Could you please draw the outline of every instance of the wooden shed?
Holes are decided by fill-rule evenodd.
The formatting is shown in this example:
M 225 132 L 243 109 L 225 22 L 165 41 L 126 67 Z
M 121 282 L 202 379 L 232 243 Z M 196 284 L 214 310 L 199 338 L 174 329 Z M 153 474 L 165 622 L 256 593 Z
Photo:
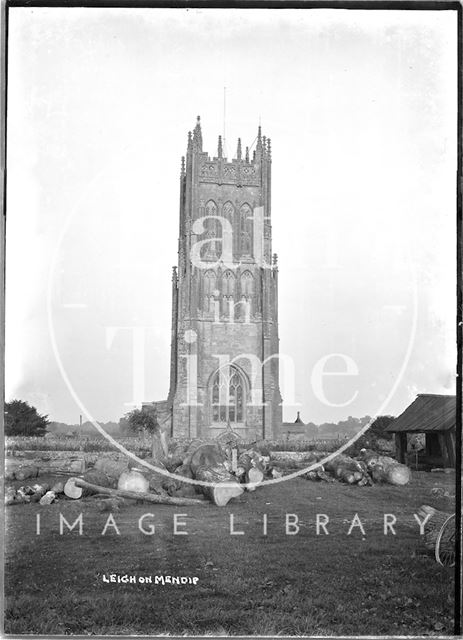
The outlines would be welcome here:
M 411 405 L 387 427 L 385 431 L 395 433 L 397 459 L 402 463 L 406 463 L 407 445 L 407 434 L 425 433 L 425 462 L 431 467 L 455 467 L 456 459 L 456 396 L 452 395 L 424 394 L 419 394 Z

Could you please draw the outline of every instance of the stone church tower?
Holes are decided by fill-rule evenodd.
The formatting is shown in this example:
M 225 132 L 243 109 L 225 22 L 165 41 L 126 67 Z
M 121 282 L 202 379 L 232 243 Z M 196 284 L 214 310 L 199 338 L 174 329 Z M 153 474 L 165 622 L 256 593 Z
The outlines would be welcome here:
M 278 287 L 277 259 L 271 247 L 271 141 L 262 136 L 259 128 L 255 150 L 251 158 L 247 147 L 243 156 L 239 138 L 235 159 L 224 158 L 220 135 L 216 157 L 212 157 L 204 150 L 199 116 L 193 134 L 189 133 L 186 158 L 182 158 L 180 181 L 180 205 L 178 267 L 173 270 L 172 293 L 173 298 L 170 388 L 166 409 L 170 413 L 171 435 L 175 437 L 216 437 L 228 427 L 246 439 L 271 438 L 278 433 L 282 420 L 281 396 L 279 388 Z

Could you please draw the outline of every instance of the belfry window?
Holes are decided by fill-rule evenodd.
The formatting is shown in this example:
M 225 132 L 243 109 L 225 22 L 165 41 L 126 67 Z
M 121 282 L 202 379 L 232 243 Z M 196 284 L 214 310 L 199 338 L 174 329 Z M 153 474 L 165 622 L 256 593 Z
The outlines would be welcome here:
M 202 303 L 205 311 L 208 312 L 213 312 L 214 310 L 215 295 L 218 293 L 216 288 L 217 280 L 215 272 L 211 270 L 207 270 L 204 275 L 203 282 L 203 288 L 204 294 Z
M 245 404 L 245 390 L 244 381 L 238 370 L 233 366 L 228 368 L 219 370 L 214 377 L 212 385 L 212 414 L 213 422 L 221 422 L 227 424 L 240 423 L 244 422 Z
M 234 274 L 230 271 L 226 271 L 222 277 L 222 294 L 225 296 L 229 296 L 233 297 L 235 289 L 235 278 Z
M 241 292 L 242 296 L 247 297 L 252 296 L 253 292 L 254 279 L 252 275 L 249 271 L 245 271 L 241 276 Z
M 245 203 L 240 207 L 240 231 L 239 235 L 240 239 L 240 253 L 242 256 L 251 257 L 253 254 L 253 213 L 249 204 Z
M 215 217 L 211 218 L 208 216 L 217 216 L 217 206 L 214 201 L 211 200 L 207 202 L 205 209 L 205 213 L 207 217 L 204 222 L 205 237 L 208 241 L 205 246 L 202 247 L 201 253 L 201 257 L 206 260 L 215 260 L 217 256 L 218 246 L 219 243 L 214 239 L 221 237 L 221 231 L 219 234 L 219 226 Z

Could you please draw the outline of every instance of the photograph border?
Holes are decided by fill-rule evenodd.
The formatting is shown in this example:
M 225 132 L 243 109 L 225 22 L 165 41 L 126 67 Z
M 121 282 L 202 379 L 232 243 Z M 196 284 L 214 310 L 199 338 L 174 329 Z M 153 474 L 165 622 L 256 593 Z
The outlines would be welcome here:
M 0 150 L 2 175 L 1 188 L 2 213 L 0 235 L 1 286 L 2 290 L 0 312 L 2 355 L 1 378 L 1 402 L 4 409 L 5 395 L 5 261 L 6 245 L 7 153 L 8 131 L 7 113 L 8 71 L 8 25 L 10 8 L 87 8 L 164 9 L 265 9 L 269 10 L 288 9 L 310 10 L 315 9 L 420 11 L 455 11 L 458 26 L 457 47 L 457 93 L 458 99 L 457 122 L 456 218 L 455 222 L 457 279 L 455 332 L 457 352 L 456 367 L 456 494 L 455 499 L 457 516 L 460 507 L 460 517 L 456 517 L 456 538 L 454 634 L 459 637 L 462 633 L 462 586 L 461 551 L 462 533 L 461 510 L 462 423 L 463 335 L 462 251 L 462 148 L 463 57 L 462 24 L 463 8 L 460 2 L 444 0 L 392 0 L 388 1 L 380 0 L 232 0 L 225 1 L 213 0 L 161 0 L 155 1 L 125 0 L 2 0 L 1 5 L 1 110 L 2 133 Z M 1 620 L 4 625 L 4 565 L 2 561 L 0 571 L 2 597 L 0 605 Z M 2 512 L 2 547 L 5 548 L 4 532 L 5 516 Z M 94 637 L 140 638 L 158 636 L 99 636 Z M 336 637 L 378 637 L 385 638 L 398 636 L 343 636 Z M 3 436 L 0 446 L 3 460 L 5 453 Z M 27 634 L 23 636 L 13 636 L 27 638 L 44 636 Z M 89 636 L 56 636 L 56 638 L 83 637 Z M 4 437 L 3 409 L 2 411 L 2 428 Z M 4 637 L 14 637 L 1 632 Z M 171 638 L 179 637 L 172 634 Z

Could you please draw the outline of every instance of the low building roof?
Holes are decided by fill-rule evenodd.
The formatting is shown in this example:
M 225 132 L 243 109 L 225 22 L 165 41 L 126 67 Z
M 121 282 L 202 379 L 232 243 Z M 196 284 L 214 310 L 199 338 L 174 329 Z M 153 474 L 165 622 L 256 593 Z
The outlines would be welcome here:
M 419 394 L 412 404 L 385 429 L 386 432 L 414 432 L 447 431 L 455 428 L 456 422 L 456 395 Z

